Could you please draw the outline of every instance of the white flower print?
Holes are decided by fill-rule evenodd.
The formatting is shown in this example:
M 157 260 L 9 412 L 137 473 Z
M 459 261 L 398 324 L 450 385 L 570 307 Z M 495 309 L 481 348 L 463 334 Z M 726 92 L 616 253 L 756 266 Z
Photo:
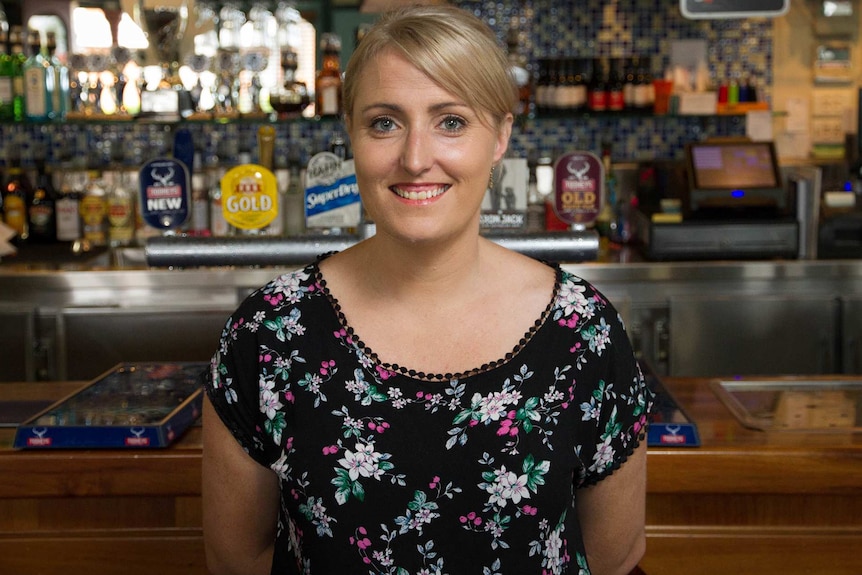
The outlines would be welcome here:
M 349 450 L 345 450 L 345 456 L 337 462 L 348 471 L 351 480 L 356 481 L 360 476 L 368 478 L 372 477 L 379 480 L 385 471 L 379 465 L 382 458 L 382 454 L 378 452 L 374 451 L 374 442 L 365 443 L 357 442 L 353 451 Z
M 611 443 L 613 437 L 608 435 L 603 442 L 597 445 L 596 452 L 593 458 L 593 463 L 590 468 L 590 471 L 598 471 L 600 472 L 608 468 L 612 463 L 614 459 L 615 451 Z
M 259 382 L 260 389 L 259 398 L 261 412 L 265 414 L 268 419 L 273 419 L 277 413 L 283 406 L 279 399 L 278 393 L 274 389 L 275 381 L 265 379 L 262 375 Z
M 504 465 L 496 472 L 496 480 L 485 488 L 490 495 L 489 504 L 502 508 L 506 506 L 509 501 L 515 504 L 519 503 L 522 498 L 529 498 L 530 496 L 527 486 L 528 478 L 527 474 L 517 475 L 516 473 L 508 471 Z
M 561 285 L 558 300 L 563 307 L 565 316 L 570 316 L 574 313 L 582 315 L 590 306 L 588 299 L 585 297 L 586 287 L 582 284 L 577 283 L 573 281 L 567 281 Z

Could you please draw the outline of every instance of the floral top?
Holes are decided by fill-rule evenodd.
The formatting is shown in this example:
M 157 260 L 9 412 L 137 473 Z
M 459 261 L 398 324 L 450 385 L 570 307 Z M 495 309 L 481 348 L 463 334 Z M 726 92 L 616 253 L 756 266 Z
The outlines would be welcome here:
M 281 505 L 272 574 L 468 575 L 589 573 L 576 508 L 578 489 L 610 475 L 643 439 L 652 397 L 637 364 L 618 313 L 593 286 L 557 267 L 554 295 L 542 317 L 511 354 L 466 375 L 450 374 L 428 377 L 380 362 L 348 325 L 316 264 L 282 275 L 249 296 L 227 322 L 207 376 L 206 390 L 220 417 L 253 459 L 274 471 L 280 479 Z

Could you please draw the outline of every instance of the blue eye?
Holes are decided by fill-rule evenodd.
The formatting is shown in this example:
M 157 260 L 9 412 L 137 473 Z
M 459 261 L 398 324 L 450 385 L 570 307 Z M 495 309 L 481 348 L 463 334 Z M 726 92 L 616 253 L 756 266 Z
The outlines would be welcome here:
M 464 119 L 458 116 L 452 115 L 445 117 L 441 124 L 444 130 L 448 131 L 455 132 L 462 130 L 466 125 L 466 123 Z
M 386 132 L 391 131 L 395 129 L 396 125 L 392 118 L 384 116 L 373 119 L 370 124 L 371 128 L 377 131 Z

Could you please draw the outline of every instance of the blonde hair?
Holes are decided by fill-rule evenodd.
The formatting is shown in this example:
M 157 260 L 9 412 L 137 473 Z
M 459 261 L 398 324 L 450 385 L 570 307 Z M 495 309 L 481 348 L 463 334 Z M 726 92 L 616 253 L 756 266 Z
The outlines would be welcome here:
M 489 26 L 470 13 L 450 5 L 423 5 L 398 9 L 384 13 L 363 37 L 348 63 L 345 73 L 343 92 L 344 109 L 348 115 L 352 113 L 358 84 L 364 69 L 385 50 L 392 48 L 436 83 L 464 101 L 471 108 L 485 112 L 498 123 L 509 113 L 514 113 L 517 102 L 517 88 L 509 72 L 507 58 Z

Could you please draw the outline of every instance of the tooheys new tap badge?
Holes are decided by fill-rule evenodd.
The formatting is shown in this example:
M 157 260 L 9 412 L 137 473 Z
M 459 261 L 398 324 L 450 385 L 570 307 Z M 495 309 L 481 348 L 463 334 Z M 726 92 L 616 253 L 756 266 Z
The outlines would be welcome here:
M 158 229 L 167 231 L 181 227 L 189 217 L 189 177 L 188 170 L 184 163 L 170 158 L 154 159 L 143 165 L 139 173 L 141 201 L 141 215 L 146 224 Z
M 554 206 L 559 218 L 573 226 L 582 227 L 588 227 L 593 224 L 598 215 L 601 205 L 601 188 L 603 184 L 604 174 L 603 166 L 600 159 L 596 155 L 589 152 L 572 152 L 559 157 L 555 163 L 554 170 L 555 198 Z

